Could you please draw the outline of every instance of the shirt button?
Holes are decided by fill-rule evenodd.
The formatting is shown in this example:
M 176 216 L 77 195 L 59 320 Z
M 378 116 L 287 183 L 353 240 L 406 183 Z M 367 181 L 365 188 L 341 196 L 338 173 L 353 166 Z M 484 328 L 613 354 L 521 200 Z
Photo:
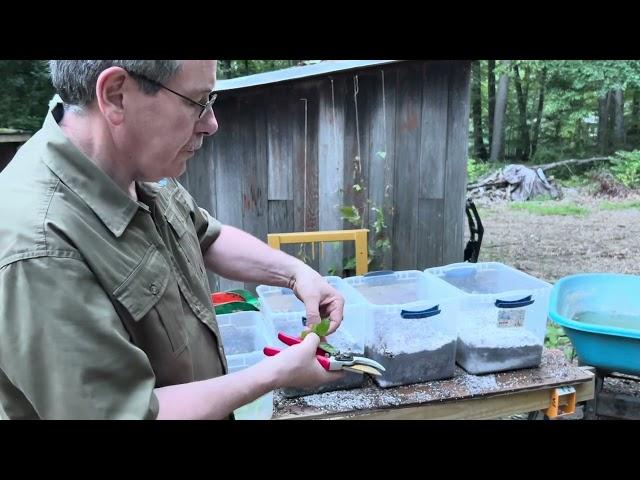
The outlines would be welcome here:
M 150 292 L 154 295 L 157 295 L 159 291 L 159 290 L 156 284 L 155 283 L 151 283 L 149 287 Z

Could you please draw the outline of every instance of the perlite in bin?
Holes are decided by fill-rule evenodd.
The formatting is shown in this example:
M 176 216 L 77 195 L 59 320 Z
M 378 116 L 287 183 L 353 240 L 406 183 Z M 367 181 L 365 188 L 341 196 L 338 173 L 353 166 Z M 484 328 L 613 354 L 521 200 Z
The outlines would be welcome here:
M 455 368 L 456 342 L 455 326 L 451 317 L 442 316 L 441 306 L 437 305 L 427 309 L 410 311 L 393 306 L 375 308 L 373 315 L 372 336 L 365 349 L 365 355 L 383 365 L 386 369 L 381 376 L 374 377 L 374 381 L 383 388 L 449 378 L 453 377 Z
M 233 373 L 253 365 L 264 359 L 263 348 L 273 342 L 273 336 L 270 328 L 260 312 L 248 311 L 216 316 L 226 356 L 229 373 Z M 256 400 L 235 410 L 235 418 L 239 420 L 253 420 L 270 419 L 273 412 L 273 392 L 269 392 Z
M 364 355 L 365 327 L 365 315 L 363 302 L 360 296 L 339 277 L 329 276 L 324 279 L 340 292 L 345 299 L 345 304 L 341 326 L 332 334 L 326 337 L 328 343 L 342 352 L 360 356 Z M 274 332 L 281 332 L 294 337 L 298 337 L 304 329 L 303 319 L 306 314 L 304 304 L 294 295 L 292 289 L 263 285 L 259 285 L 256 290 L 260 299 L 263 313 L 271 325 Z M 291 398 L 338 390 L 357 388 L 362 386 L 365 379 L 364 375 L 352 372 L 345 372 L 344 376 L 338 381 L 328 383 L 315 388 L 287 388 L 280 390 L 284 397 Z M 280 340 L 276 340 L 273 345 L 282 349 L 286 347 Z
M 428 269 L 424 271 L 457 288 L 461 294 L 457 306 L 458 328 L 457 363 L 469 373 L 480 374 L 535 367 L 541 363 L 551 285 L 534 277 L 497 262 L 487 262 L 474 264 L 462 263 Z
M 505 308 L 503 303 L 489 302 L 482 305 L 475 301 L 472 309 L 462 309 L 463 317 L 460 322 L 457 351 L 457 363 L 468 372 L 472 374 L 480 374 L 526 368 L 532 368 L 541 365 L 543 347 L 541 339 L 524 326 L 524 311 L 518 308 L 530 305 L 532 300 L 529 296 L 525 298 L 509 303 L 510 307 Z M 468 322 L 464 319 L 466 315 Z

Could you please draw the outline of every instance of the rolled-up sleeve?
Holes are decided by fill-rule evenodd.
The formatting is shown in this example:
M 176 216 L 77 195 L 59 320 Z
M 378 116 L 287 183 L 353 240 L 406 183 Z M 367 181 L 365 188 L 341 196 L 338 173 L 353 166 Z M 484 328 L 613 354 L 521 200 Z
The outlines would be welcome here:
M 200 215 L 196 215 L 196 229 L 202 252 L 204 253 L 218 237 L 222 228 L 222 224 L 205 210 L 199 207 L 197 209 Z
M 158 401 L 154 394 L 155 376 L 146 354 L 129 341 L 129 336 L 106 293 L 102 289 L 85 262 L 62 255 L 31 258 L 12 263 L 0 269 L 0 368 L 6 378 L 37 413 L 37 417 L 45 419 L 156 419 L 159 408 Z M 5 413 L 10 417 L 13 410 L 20 410 L 19 405 L 11 405 L 12 399 L 5 398 Z

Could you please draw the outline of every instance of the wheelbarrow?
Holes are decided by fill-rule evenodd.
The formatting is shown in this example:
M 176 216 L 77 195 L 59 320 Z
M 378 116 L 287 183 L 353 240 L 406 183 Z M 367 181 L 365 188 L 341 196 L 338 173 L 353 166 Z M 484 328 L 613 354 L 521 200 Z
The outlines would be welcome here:
M 640 419 L 639 401 L 636 396 L 607 389 L 604 384 L 609 381 L 622 382 L 633 389 L 633 385 L 640 385 L 640 276 L 592 273 L 565 277 L 556 283 L 551 292 L 549 314 L 551 319 L 562 326 L 574 347 L 581 364 L 593 367 L 595 371 L 595 397 L 585 405 L 584 419 Z

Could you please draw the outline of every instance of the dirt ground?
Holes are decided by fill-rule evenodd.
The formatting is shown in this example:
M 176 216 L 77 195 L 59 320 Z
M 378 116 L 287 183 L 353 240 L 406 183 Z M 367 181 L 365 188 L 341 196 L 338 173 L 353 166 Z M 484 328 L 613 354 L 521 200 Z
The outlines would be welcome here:
M 510 208 L 507 202 L 488 204 L 476 203 L 485 231 L 478 261 L 498 261 L 512 266 L 536 277 L 552 283 L 565 276 L 577 273 L 604 272 L 640 274 L 640 208 L 633 208 L 617 210 L 606 210 L 602 208 L 606 203 L 626 203 L 639 200 L 640 195 L 636 194 L 621 198 L 595 198 L 579 190 L 569 190 L 562 201 L 548 203 L 553 205 L 576 204 L 588 209 L 589 213 L 583 216 L 540 215 Z
M 565 190 L 565 198 L 558 202 L 549 202 L 550 205 L 577 204 L 589 210 L 585 216 L 540 215 L 510 208 L 508 202 L 486 204 L 476 202 L 485 231 L 478 261 L 496 261 L 507 264 L 536 277 L 552 283 L 565 276 L 577 273 L 608 272 L 640 275 L 640 207 L 617 210 L 604 210 L 606 204 L 625 204 L 640 200 L 638 193 L 621 198 L 595 198 L 584 190 Z M 624 393 L 640 397 L 640 385 L 636 382 L 627 382 Z M 565 418 L 569 420 L 582 418 L 584 410 L 580 406 L 575 414 Z M 527 414 L 508 417 L 512 419 L 527 419 Z

